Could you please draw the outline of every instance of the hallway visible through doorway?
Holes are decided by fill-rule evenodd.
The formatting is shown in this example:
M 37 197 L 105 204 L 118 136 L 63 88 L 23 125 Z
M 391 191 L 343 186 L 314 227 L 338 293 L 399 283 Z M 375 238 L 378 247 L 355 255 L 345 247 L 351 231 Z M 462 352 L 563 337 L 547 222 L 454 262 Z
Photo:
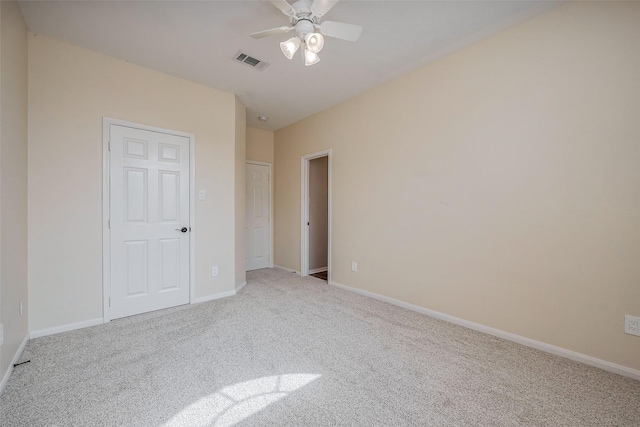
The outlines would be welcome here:
M 300 276 L 316 275 L 324 272 L 327 282 L 331 282 L 331 166 L 332 162 L 331 149 L 302 156 L 301 161 L 301 201 L 301 253 Z
M 308 215 L 309 249 L 308 262 L 309 274 L 312 275 L 323 273 L 326 281 L 328 265 L 328 156 L 323 156 L 309 160 L 308 183 Z
M 310 276 L 326 281 L 328 281 L 327 275 L 327 271 L 322 271 L 324 272 L 313 273 L 315 274 L 310 274 Z

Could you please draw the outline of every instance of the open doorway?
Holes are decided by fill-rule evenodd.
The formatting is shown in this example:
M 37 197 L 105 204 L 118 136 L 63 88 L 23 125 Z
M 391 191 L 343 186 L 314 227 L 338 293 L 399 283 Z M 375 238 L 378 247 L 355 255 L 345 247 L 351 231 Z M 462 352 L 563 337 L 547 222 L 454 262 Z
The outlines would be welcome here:
M 301 272 L 302 276 L 311 275 L 329 282 L 330 278 L 330 210 L 331 197 L 330 193 L 331 167 L 330 150 L 309 155 L 302 158 L 302 201 L 302 249 Z

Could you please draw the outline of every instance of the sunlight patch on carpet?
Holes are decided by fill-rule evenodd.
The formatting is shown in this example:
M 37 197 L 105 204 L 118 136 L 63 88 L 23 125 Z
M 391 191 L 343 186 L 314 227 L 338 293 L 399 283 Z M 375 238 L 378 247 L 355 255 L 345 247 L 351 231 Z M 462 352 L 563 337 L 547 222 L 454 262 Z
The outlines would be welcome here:
M 264 377 L 228 386 L 215 393 L 201 399 L 181 411 L 162 427 L 203 426 L 232 426 L 256 413 L 293 392 L 307 385 L 321 376 L 317 374 L 285 374 L 281 375 Z

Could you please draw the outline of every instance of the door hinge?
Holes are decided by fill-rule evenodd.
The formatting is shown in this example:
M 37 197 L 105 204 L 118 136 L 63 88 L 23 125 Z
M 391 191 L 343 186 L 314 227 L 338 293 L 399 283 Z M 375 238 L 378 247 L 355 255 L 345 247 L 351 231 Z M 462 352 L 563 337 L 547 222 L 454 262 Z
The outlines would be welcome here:
M 108 219 L 108 228 L 110 229 L 111 228 L 110 219 Z
M 109 307 L 111 307 L 111 299 L 109 296 Z
M 111 145 L 109 140 L 108 143 L 108 151 L 111 151 Z

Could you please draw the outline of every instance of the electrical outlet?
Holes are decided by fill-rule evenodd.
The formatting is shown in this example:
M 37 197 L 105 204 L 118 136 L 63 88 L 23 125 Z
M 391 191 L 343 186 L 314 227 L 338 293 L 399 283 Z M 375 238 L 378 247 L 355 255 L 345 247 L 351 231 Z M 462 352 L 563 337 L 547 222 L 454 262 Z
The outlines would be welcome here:
M 625 315 L 625 333 L 632 335 L 640 336 L 640 317 L 636 317 L 627 315 Z
M 19 305 L 19 315 L 22 316 L 23 314 L 23 307 L 24 303 L 23 300 L 20 300 Z
M 211 273 L 213 277 L 214 277 L 218 276 L 219 272 L 218 271 L 218 266 L 214 266 L 212 267 L 212 271 Z
M 352 272 L 357 272 L 357 262 L 352 262 L 352 264 L 351 268 Z

